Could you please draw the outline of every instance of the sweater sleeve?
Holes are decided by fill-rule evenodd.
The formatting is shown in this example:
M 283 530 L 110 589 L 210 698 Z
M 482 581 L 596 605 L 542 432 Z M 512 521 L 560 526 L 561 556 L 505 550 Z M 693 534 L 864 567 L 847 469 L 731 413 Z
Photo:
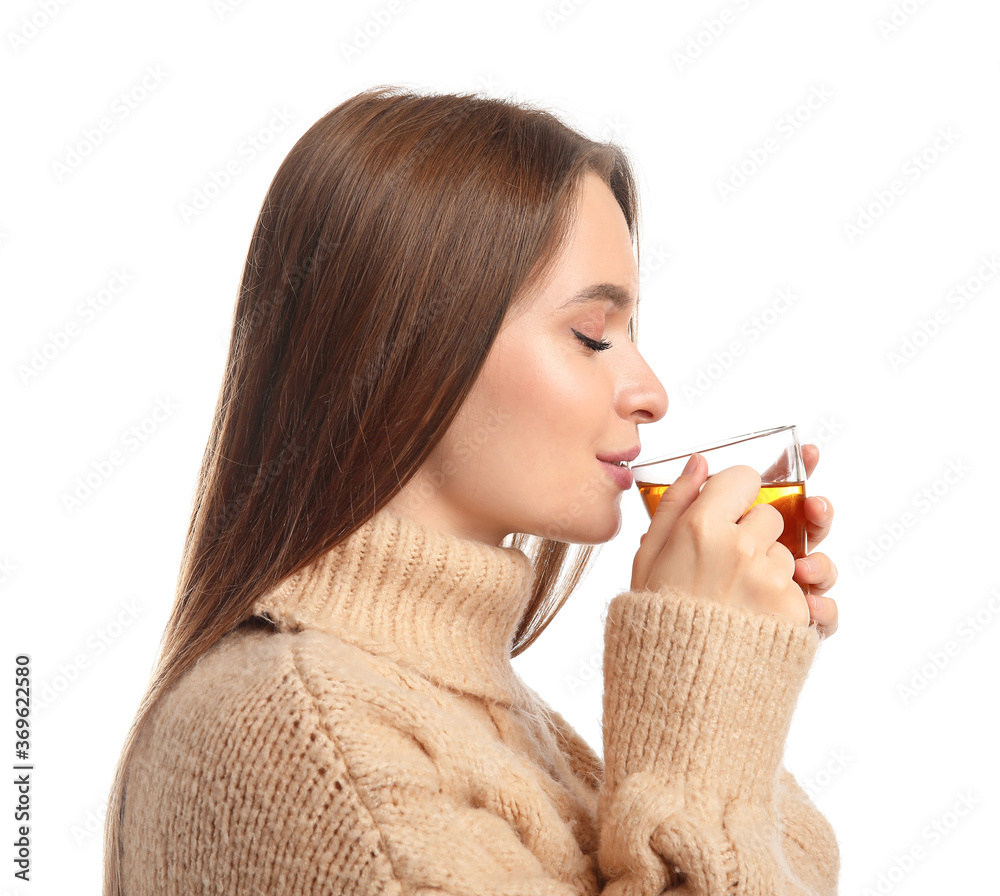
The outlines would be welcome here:
M 836 893 L 840 854 L 832 828 L 781 762 L 794 707 L 819 645 L 816 629 L 666 589 L 620 593 L 608 607 L 604 664 L 604 776 L 599 799 L 599 866 L 605 879 L 604 894 L 656 895 L 666 890 L 689 894 L 764 894 L 775 896 Z

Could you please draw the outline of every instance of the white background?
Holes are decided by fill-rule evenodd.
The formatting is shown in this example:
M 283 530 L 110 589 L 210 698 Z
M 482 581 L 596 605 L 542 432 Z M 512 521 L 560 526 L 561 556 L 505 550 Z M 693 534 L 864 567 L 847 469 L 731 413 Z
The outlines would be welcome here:
M 627 146 L 641 180 L 643 276 L 639 344 L 671 395 L 668 416 L 642 434 L 644 457 L 790 421 L 823 452 L 809 491 L 831 498 L 837 521 L 824 549 L 839 566 L 840 631 L 824 643 L 798 705 L 785 759 L 839 832 L 843 893 L 983 892 L 993 886 L 1000 799 L 995 730 L 1000 646 L 1000 575 L 988 553 L 997 543 L 997 274 L 983 263 L 1000 254 L 997 5 L 989 2 L 762 2 L 472 4 L 449 0 L 319 3 L 279 2 L 140 4 L 102 0 L 45 7 L 40 2 L 7 4 L 0 25 L 4 123 L 0 258 L 7 320 L 1 331 L 5 431 L 0 591 L 7 620 L 0 657 L 12 696 L 15 655 L 30 654 L 33 672 L 33 882 L 19 885 L 4 847 L 0 893 L 98 892 L 104 803 L 117 752 L 148 677 L 171 602 L 198 468 L 220 383 L 238 279 L 259 205 L 276 168 L 300 134 L 334 105 L 372 83 L 397 83 L 429 90 L 478 90 L 544 105 L 591 135 Z M 599 749 L 601 617 L 613 594 L 628 587 L 633 553 L 648 521 L 636 492 L 623 496 L 624 527 L 570 603 L 517 667 Z M 73 508 L 65 500 L 89 477 L 96 486 Z M 234 161 L 238 172 L 219 190 L 212 177 Z M 200 193 L 214 196 L 196 215 L 183 213 Z M 96 472 L 116 449 L 122 458 L 107 476 Z M 0 840 L 10 844 L 14 824 L 7 809 Z

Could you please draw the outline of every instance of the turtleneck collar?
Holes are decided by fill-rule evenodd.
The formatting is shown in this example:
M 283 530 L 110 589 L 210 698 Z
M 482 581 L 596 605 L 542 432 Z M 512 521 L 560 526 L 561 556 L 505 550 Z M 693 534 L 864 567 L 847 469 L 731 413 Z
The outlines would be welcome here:
M 252 612 L 273 620 L 281 631 L 316 629 L 330 632 L 363 649 L 384 655 L 448 688 L 513 705 L 529 706 L 532 695 L 511 666 L 510 652 L 515 632 L 530 598 L 535 575 L 531 559 L 519 549 L 488 544 L 438 531 L 405 517 L 396 517 L 384 507 L 335 547 L 258 599 Z

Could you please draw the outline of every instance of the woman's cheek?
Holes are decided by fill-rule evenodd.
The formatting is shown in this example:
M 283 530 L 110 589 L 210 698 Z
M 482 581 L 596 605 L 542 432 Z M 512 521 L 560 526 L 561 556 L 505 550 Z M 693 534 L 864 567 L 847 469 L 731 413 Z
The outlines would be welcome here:
M 589 502 L 597 500 L 600 496 L 600 494 L 596 488 L 596 485 L 594 481 L 588 479 L 581 490 L 582 497 Z

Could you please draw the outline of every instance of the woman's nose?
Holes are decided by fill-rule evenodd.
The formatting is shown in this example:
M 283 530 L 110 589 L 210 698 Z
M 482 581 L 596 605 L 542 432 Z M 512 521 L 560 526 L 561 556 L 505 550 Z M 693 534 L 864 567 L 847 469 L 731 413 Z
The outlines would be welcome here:
M 636 351 L 637 366 L 630 371 L 634 385 L 628 392 L 629 416 L 637 418 L 637 422 L 649 423 L 658 421 L 665 416 L 669 402 L 665 388 L 644 358 Z

